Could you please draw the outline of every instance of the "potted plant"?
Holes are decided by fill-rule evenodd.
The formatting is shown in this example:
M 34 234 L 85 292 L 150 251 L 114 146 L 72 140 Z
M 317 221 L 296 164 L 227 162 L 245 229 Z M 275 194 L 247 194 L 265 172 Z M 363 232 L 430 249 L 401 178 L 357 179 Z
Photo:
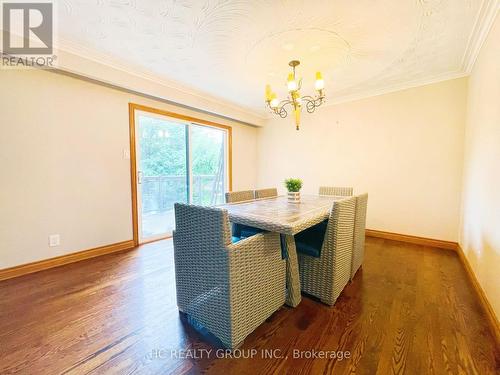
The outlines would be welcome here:
M 302 186 L 302 179 L 290 178 L 285 180 L 285 185 L 288 191 L 288 200 L 289 202 L 298 203 L 300 202 L 300 190 Z

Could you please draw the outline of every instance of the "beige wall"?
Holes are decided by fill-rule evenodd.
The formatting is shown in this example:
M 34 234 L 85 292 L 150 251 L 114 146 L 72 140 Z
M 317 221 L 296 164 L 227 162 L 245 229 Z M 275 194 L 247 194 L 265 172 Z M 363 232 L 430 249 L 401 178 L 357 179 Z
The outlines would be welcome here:
M 496 20 L 482 49 L 469 80 L 468 106 L 466 127 L 462 211 L 462 223 L 460 233 L 460 243 L 479 282 L 486 294 L 497 316 L 500 317 L 500 158 L 500 15 Z
M 132 239 L 130 177 L 130 161 L 123 158 L 123 149 L 129 148 L 128 102 L 133 102 L 208 119 L 233 126 L 233 189 L 251 188 L 256 184 L 256 153 L 257 129 L 251 127 L 182 109 L 77 79 L 42 71 L 11 71 L 1 70 L 0 75 L 0 163 L 2 167 L 2 181 L 0 193 L 0 269 L 95 247 Z M 48 247 L 48 235 L 54 233 L 61 234 L 61 247 Z
M 319 185 L 353 186 L 356 192 L 369 192 L 367 228 L 445 240 L 456 241 L 459 222 L 467 80 L 462 78 L 347 103 L 320 108 L 315 114 L 303 114 L 303 122 L 300 131 L 296 131 L 292 119 L 274 119 L 259 131 L 259 186 L 277 186 L 284 192 L 282 181 L 287 177 L 301 177 L 304 182 L 303 193 L 317 193 Z

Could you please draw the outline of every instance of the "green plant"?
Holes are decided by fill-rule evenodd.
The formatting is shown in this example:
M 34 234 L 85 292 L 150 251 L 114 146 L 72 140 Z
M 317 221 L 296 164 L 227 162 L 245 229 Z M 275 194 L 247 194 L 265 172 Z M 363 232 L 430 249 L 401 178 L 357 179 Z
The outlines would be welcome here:
M 302 186 L 302 179 L 290 178 L 285 180 L 285 185 L 288 191 L 291 192 L 299 192 Z

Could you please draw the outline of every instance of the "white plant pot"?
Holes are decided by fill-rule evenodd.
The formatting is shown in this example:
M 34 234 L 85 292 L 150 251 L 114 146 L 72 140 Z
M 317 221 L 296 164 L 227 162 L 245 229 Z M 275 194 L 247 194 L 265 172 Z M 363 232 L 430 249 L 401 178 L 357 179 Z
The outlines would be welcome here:
M 288 192 L 288 201 L 291 203 L 300 203 L 300 192 Z

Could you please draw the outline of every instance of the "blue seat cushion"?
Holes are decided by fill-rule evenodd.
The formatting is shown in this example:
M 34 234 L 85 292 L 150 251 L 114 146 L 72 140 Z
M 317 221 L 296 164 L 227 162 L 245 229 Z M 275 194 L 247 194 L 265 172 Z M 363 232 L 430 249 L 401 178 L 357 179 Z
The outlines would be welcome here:
M 235 243 L 241 240 L 241 238 L 237 236 L 232 236 L 231 242 L 234 243 Z
M 244 238 L 250 237 L 254 235 L 259 233 L 264 232 L 264 230 L 240 224 L 233 223 L 232 228 L 233 236 Z
M 320 257 L 321 253 L 321 249 L 323 244 L 327 226 L 328 220 L 322 222 L 299 233 L 295 237 L 295 242 L 297 250 L 300 253 L 314 257 Z

